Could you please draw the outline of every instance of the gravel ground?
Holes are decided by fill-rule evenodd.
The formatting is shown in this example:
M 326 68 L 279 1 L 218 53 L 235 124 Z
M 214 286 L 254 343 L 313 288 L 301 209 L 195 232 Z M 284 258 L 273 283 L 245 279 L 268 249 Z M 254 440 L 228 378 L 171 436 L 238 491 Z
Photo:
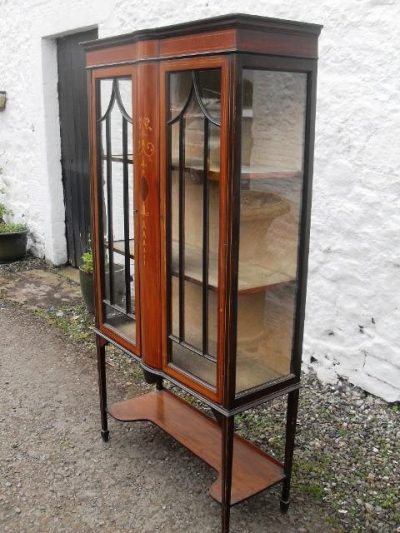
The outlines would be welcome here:
M 111 421 L 111 440 L 105 445 L 99 438 L 97 384 L 92 337 L 88 330 L 91 320 L 81 305 L 40 308 L 36 312 L 4 300 L 0 307 L 0 337 L 2 341 L 0 365 L 0 432 L 0 532 L 37 531 L 146 531 L 218 532 L 219 506 L 206 495 L 215 476 L 209 468 L 152 425 L 141 423 L 123 425 Z M 279 513 L 279 491 L 276 487 L 232 509 L 232 532 L 370 531 L 380 533 L 400 531 L 400 509 L 399 486 L 400 473 L 399 428 L 400 410 L 398 405 L 389 405 L 343 382 L 333 386 L 321 384 L 312 371 L 304 376 L 301 394 L 291 509 L 286 517 Z M 277 456 L 282 458 L 284 402 L 279 399 L 237 417 L 237 427 L 240 432 Z M 140 372 L 115 350 L 108 350 L 111 401 L 139 394 L 144 390 Z M 18 281 L 19 272 L 34 268 L 47 268 L 39 261 L 33 259 L 10 266 L 0 266 L 0 276 Z

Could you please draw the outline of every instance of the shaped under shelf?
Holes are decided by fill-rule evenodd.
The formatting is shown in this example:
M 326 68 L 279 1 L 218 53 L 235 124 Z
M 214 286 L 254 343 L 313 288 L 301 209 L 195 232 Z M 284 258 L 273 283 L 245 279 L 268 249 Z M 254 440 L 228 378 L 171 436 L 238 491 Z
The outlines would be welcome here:
M 221 472 L 222 432 L 218 423 L 169 391 L 165 390 L 151 392 L 136 398 L 114 404 L 109 409 L 109 414 L 114 418 L 122 422 L 145 421 L 150 421 L 158 426 L 218 472 L 218 477 L 211 487 L 209 493 L 217 501 L 221 503 Z M 232 506 L 250 497 L 283 480 L 285 476 L 282 464 L 274 458 L 259 449 L 250 442 L 235 434 L 233 449 L 233 467 L 231 497 Z

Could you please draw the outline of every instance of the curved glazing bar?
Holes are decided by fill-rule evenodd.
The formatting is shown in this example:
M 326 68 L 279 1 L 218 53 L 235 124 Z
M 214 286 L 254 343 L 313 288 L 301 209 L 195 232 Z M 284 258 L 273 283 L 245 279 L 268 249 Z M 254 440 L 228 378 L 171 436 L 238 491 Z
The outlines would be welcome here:
M 118 79 L 114 79 L 113 82 L 112 91 L 109 103 L 105 112 L 98 120 L 98 122 L 102 122 L 109 116 L 113 109 L 115 102 L 116 102 L 120 111 L 122 115 L 129 123 L 133 124 L 132 118 L 128 113 L 122 101 L 119 85 Z
M 201 94 L 201 87 L 197 72 L 193 70 L 191 73 L 192 82 L 190 88 L 187 98 L 182 108 L 176 116 L 167 121 L 167 125 L 171 125 L 179 120 L 184 116 L 189 106 L 192 101 L 194 95 L 201 111 L 204 115 L 210 122 L 216 126 L 220 127 L 221 123 L 212 117 L 203 101 Z M 220 99 L 220 92 L 216 91 L 211 91 L 217 96 L 216 100 Z
M 191 103 L 194 91 L 194 87 L 192 83 L 186 102 L 185 101 L 184 105 L 179 113 L 174 117 L 167 122 L 168 125 L 171 125 L 175 123 L 180 120 L 184 115 L 190 104 Z
M 198 74 L 194 71 L 192 71 L 192 74 L 193 84 L 198 104 L 201 110 L 205 116 L 210 122 L 216 126 L 220 127 L 221 123 L 213 118 L 208 111 L 205 105 L 201 96 L 201 92 L 198 78 Z

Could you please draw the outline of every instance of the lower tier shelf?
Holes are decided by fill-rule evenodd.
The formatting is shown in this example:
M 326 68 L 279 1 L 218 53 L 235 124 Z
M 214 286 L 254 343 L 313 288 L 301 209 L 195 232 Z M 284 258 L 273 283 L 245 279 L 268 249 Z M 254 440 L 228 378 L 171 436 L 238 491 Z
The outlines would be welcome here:
M 155 424 L 208 464 L 219 473 L 218 477 L 210 489 L 210 495 L 221 504 L 221 463 L 222 441 L 221 429 L 218 423 L 183 400 L 165 389 L 161 391 L 154 391 L 136 398 L 114 404 L 109 409 L 109 414 L 114 418 L 122 422 L 141 421 L 150 421 Z M 250 497 L 283 480 L 285 476 L 282 464 L 240 436 L 234 435 L 231 505 L 234 505 Z

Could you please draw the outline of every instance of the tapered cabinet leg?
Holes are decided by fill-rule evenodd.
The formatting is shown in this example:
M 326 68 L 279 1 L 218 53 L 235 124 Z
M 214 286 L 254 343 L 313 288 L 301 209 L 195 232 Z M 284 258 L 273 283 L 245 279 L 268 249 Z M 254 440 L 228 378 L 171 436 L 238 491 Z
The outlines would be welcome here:
M 103 441 L 107 442 L 109 438 L 108 422 L 107 415 L 107 392 L 106 375 L 105 352 L 106 343 L 98 337 L 96 338 L 97 354 L 98 376 L 100 403 L 101 425 L 101 436 Z
M 285 457 L 284 468 L 285 478 L 283 482 L 282 492 L 280 504 L 281 511 L 284 513 L 288 511 L 290 500 L 290 489 L 292 470 L 295 438 L 297 418 L 299 394 L 298 388 L 297 390 L 290 392 L 288 396 L 286 431 L 286 436 Z
M 221 529 L 222 533 L 229 533 L 230 523 L 231 492 L 232 482 L 233 449 L 234 425 L 234 417 L 227 417 L 223 416 L 221 420 L 222 430 L 222 460 L 221 464 L 222 470 L 221 474 L 222 476 L 222 493 L 221 520 L 222 525 Z

